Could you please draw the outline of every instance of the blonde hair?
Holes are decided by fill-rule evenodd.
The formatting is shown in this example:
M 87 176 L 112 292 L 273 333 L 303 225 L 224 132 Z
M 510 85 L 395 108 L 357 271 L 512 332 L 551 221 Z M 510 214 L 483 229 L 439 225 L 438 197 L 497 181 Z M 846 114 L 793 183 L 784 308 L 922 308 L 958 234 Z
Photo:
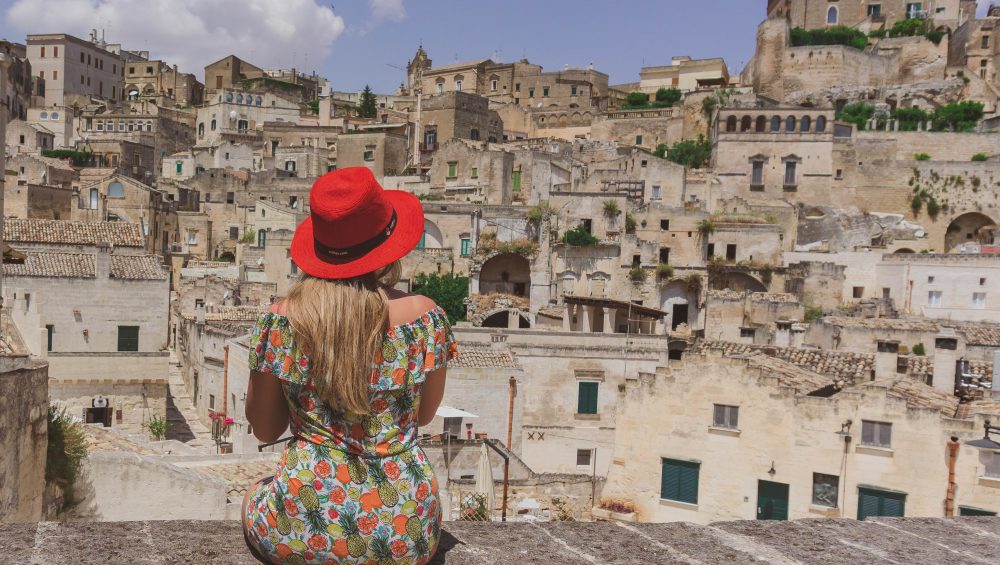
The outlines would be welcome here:
M 333 407 L 357 414 L 370 413 L 369 380 L 388 328 L 388 298 L 384 288 L 395 286 L 401 275 L 401 264 L 397 261 L 374 272 L 351 279 L 334 280 L 317 278 L 304 274 L 290 289 L 286 303 L 287 314 L 296 341 L 309 358 L 309 374 L 320 398 Z

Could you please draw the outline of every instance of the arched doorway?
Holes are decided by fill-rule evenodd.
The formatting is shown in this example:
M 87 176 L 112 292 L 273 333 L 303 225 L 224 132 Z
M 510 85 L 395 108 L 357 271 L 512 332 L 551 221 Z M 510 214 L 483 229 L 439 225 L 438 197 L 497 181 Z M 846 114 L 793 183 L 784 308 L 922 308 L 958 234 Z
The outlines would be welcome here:
M 687 324 L 690 328 L 697 319 L 697 305 L 695 297 L 691 294 L 688 282 L 684 280 L 674 280 L 660 289 L 660 309 L 667 312 L 666 323 L 671 331 L 676 330 L 680 324 Z
M 944 250 L 950 252 L 960 245 L 966 243 L 973 243 L 994 244 L 994 233 L 997 223 L 990 217 L 978 212 L 969 212 L 961 215 L 953 219 L 946 230 Z
M 518 319 L 516 328 L 525 329 L 530 328 L 530 323 L 523 314 L 515 310 L 503 310 L 494 313 L 486 317 L 482 322 L 481 327 L 494 328 L 501 328 L 506 329 L 510 328 L 510 317 L 515 315 Z
M 444 241 L 442 233 L 438 226 L 433 222 L 429 220 L 425 220 L 424 233 L 420 243 L 420 248 L 440 248 L 444 247 Z
M 492 292 L 513 295 L 528 298 L 530 286 L 530 264 L 527 258 L 517 254 L 508 253 L 495 256 L 484 263 L 479 275 L 479 294 L 487 294 Z

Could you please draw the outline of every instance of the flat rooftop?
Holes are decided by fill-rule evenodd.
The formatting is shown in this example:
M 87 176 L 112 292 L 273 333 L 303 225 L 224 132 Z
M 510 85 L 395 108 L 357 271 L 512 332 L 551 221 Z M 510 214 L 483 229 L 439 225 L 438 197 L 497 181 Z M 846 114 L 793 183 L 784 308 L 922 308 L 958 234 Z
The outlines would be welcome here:
M 976 564 L 1000 562 L 1000 517 L 966 517 L 958 518 L 882 518 L 865 521 L 824 519 L 792 521 L 740 521 L 701 526 L 687 523 L 631 524 L 608 522 L 493 523 L 445 522 L 439 549 L 432 563 L 456 565 L 519 563 L 570 564 L 593 563 L 605 564 L 666 563 L 749 565 L 763 563 L 838 565 L 845 563 L 923 563 Z M 160 522 L 49 522 L 0 525 L 0 554 L 11 563 L 64 563 L 87 564 L 124 563 L 211 563 L 219 565 L 252 565 L 256 563 L 245 548 L 239 522 L 164 521 Z

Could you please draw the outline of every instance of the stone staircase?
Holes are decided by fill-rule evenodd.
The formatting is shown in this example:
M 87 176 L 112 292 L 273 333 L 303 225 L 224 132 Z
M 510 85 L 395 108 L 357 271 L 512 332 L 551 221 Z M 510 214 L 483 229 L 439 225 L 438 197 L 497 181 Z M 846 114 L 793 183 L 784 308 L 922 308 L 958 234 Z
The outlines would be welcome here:
M 184 382 L 176 356 L 172 352 L 170 360 L 167 403 L 167 420 L 170 425 L 165 438 L 179 441 L 191 447 L 210 453 L 215 451 L 215 443 L 212 438 L 211 431 L 198 419 L 196 409 Z

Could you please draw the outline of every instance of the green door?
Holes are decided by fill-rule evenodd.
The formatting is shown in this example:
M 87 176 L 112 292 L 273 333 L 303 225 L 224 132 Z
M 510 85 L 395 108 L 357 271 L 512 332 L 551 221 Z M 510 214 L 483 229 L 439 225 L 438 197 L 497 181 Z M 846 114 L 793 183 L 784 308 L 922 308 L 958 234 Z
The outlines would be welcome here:
M 521 178 L 522 170 L 514 170 L 512 173 L 512 178 L 513 190 L 517 191 L 521 189 Z
M 788 484 L 760 480 L 758 483 L 757 520 L 788 520 L 789 487 Z
M 858 515 L 858 520 L 863 520 L 870 516 L 903 517 L 905 512 L 905 493 L 869 488 L 859 488 Z
M 997 512 L 992 511 L 974 507 L 960 506 L 960 516 L 996 516 Z

